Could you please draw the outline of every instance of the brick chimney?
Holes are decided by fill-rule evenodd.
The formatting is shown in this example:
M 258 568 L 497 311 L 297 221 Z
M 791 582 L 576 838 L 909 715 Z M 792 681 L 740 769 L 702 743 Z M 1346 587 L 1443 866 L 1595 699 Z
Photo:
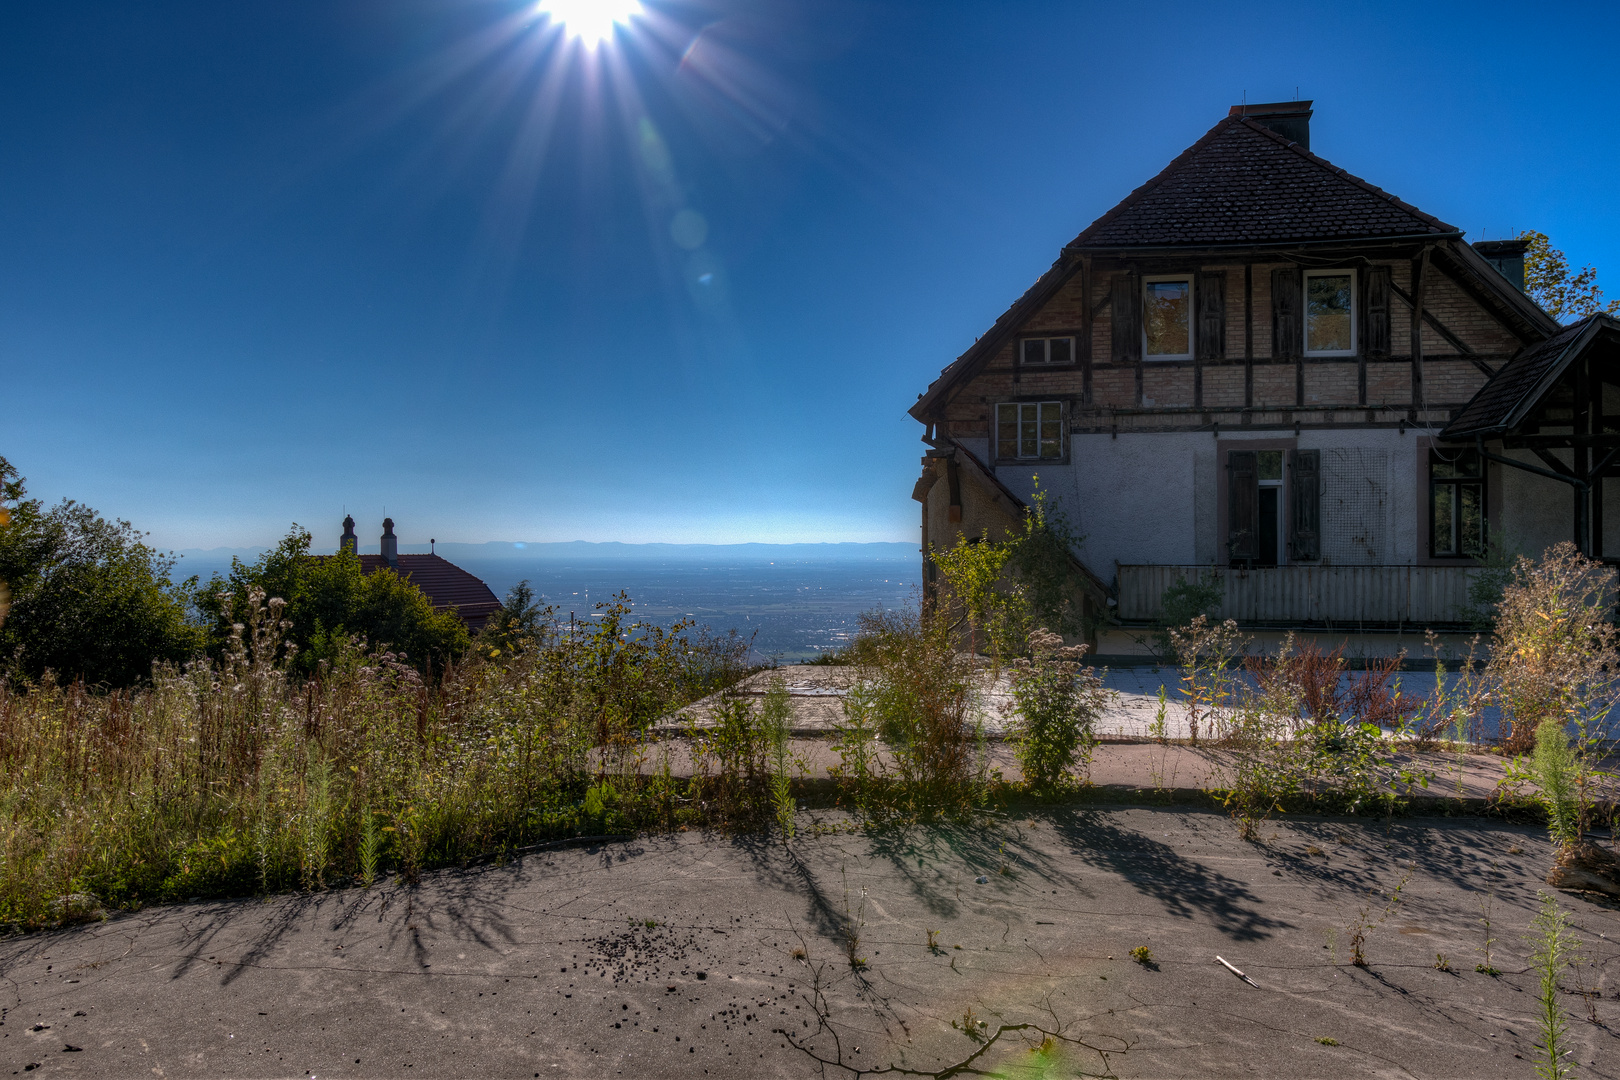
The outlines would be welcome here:
M 1528 241 L 1517 239 L 1510 240 L 1478 241 L 1470 245 L 1479 253 L 1520 292 L 1526 292 L 1524 256 L 1528 247 Z
M 1306 150 L 1310 149 L 1309 122 L 1313 114 L 1311 100 L 1287 102 L 1248 104 L 1230 107 L 1229 116 L 1248 118 L 1268 128 Z
M 398 566 L 397 538 L 393 532 L 394 524 L 392 518 L 385 518 L 383 524 L 383 532 L 381 538 L 381 553 L 384 560 L 390 568 L 397 570 Z
M 346 551 L 357 554 L 357 536 L 354 530 L 355 522 L 351 515 L 347 515 L 343 521 L 344 531 L 340 539 L 339 552 Z

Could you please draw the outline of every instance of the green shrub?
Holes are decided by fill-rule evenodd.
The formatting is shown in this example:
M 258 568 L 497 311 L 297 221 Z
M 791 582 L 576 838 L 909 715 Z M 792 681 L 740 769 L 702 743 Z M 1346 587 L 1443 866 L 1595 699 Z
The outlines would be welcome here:
M 1073 770 L 1088 765 L 1096 743 L 1094 727 L 1109 694 L 1103 687 L 1101 674 L 1080 664 L 1087 646 L 1063 647 L 1061 636 L 1039 629 L 1029 637 L 1034 658 L 1017 660 L 1010 674 L 1015 717 L 1012 727 L 1015 752 L 1026 783 L 1035 792 L 1048 793 L 1064 789 L 1073 779 Z

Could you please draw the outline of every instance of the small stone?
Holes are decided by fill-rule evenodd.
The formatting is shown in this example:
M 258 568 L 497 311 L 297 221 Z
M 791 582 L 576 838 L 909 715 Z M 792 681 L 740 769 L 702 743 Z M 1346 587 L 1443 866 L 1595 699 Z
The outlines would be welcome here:
M 981 875 L 975 879 L 977 884 L 987 884 L 989 880 L 988 876 Z

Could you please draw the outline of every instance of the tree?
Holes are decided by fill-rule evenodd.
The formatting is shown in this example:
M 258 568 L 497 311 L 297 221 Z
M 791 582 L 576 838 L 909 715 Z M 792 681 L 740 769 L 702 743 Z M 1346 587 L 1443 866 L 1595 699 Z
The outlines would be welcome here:
M 187 618 L 189 586 L 169 580 L 176 560 L 144 543 L 144 535 L 126 521 L 105 519 L 90 507 L 68 499 L 47 510 L 39 499 L 27 499 L 25 482 L 7 460 L 0 458 L 0 501 L 12 504 L 7 525 L 0 529 L 0 577 L 12 591 L 9 612 L 0 630 L 0 669 L 13 678 L 40 679 L 48 670 L 61 679 L 82 679 L 91 684 L 126 686 L 150 677 L 153 662 L 180 662 L 195 656 L 202 649 L 202 634 Z
M 346 639 L 357 636 L 370 648 L 387 647 L 402 653 L 419 668 L 439 667 L 463 654 L 470 644 L 465 624 L 452 612 L 437 612 L 420 589 L 387 567 L 365 574 L 358 556 L 349 550 L 327 557 L 310 557 L 311 535 L 295 523 L 285 538 L 251 565 L 235 559 L 228 577 L 216 576 L 195 590 L 194 603 L 208 625 L 212 653 L 224 650 L 232 623 L 245 623 L 249 591 L 256 587 L 287 602 L 280 616 L 290 624 L 283 640 L 296 647 L 292 664 L 299 670 L 312 674 L 321 660 L 333 660 L 342 652 Z
M 524 649 L 538 640 L 544 626 L 551 621 L 553 609 L 536 603 L 531 583 L 526 578 L 510 589 L 504 602 L 488 621 L 479 635 L 479 644 L 488 654 L 499 655 Z
M 1528 242 L 1525 258 L 1525 275 L 1526 291 L 1542 308 L 1559 321 L 1572 322 L 1598 312 L 1613 314 L 1620 310 L 1620 299 L 1604 302 L 1602 289 L 1598 286 L 1596 269 L 1589 265 L 1572 274 L 1567 257 L 1563 251 L 1552 247 L 1546 234 L 1534 231 L 1525 231 L 1517 238 Z

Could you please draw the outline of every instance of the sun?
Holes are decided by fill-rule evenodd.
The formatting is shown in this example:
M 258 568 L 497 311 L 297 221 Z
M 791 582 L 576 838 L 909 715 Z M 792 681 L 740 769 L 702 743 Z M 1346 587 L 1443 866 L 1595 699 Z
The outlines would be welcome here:
M 610 40 L 617 25 L 627 25 L 631 18 L 644 15 L 645 11 L 640 0 L 540 0 L 535 9 L 561 27 L 567 35 L 578 38 L 587 48 L 593 49 Z

